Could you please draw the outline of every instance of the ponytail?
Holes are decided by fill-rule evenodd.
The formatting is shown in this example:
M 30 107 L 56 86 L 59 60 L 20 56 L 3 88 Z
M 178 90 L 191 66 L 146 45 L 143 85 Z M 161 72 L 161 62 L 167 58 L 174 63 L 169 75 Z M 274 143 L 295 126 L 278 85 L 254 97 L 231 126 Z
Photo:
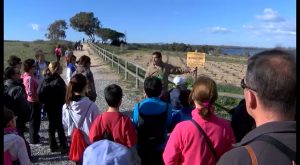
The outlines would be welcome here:
M 204 102 L 200 105 L 204 106 L 202 108 L 198 110 L 198 114 L 204 119 L 207 119 L 211 116 L 212 112 L 211 107 L 212 109 L 211 103 L 207 102 Z

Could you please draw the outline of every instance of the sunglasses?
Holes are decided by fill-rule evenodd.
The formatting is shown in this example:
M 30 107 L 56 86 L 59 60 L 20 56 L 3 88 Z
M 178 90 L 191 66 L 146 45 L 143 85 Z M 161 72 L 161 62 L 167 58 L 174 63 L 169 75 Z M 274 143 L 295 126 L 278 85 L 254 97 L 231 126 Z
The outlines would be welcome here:
M 245 82 L 244 78 L 242 79 L 240 84 L 242 89 L 245 89 L 246 88 L 256 92 L 257 91 L 252 88 L 246 85 Z

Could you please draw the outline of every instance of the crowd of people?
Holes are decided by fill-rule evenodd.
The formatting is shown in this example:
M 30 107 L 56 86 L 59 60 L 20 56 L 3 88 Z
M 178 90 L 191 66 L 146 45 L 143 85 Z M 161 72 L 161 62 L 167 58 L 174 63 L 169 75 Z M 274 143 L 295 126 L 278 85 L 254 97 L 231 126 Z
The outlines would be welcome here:
M 42 50 L 36 51 L 35 59 L 26 59 L 22 62 L 18 56 L 10 56 L 8 62 L 9 66 L 5 69 L 3 122 L 4 136 L 4 161 L 28 165 L 32 156 L 29 143 L 36 144 L 40 143 L 41 138 L 39 134 L 41 119 L 46 116 L 49 122 L 48 134 L 51 152 L 59 152 L 63 155 L 68 153 L 69 159 L 78 164 L 118 164 L 167 165 L 180 164 L 184 165 L 197 164 L 209 165 L 218 164 L 296 164 L 296 123 L 295 119 L 296 103 L 296 64 L 294 56 L 282 50 L 273 49 L 264 51 L 252 56 L 248 60 L 246 75 L 241 82 L 245 99 L 241 100 L 240 104 L 231 110 L 232 120 L 223 119 L 215 114 L 215 103 L 218 98 L 217 85 L 215 81 L 208 76 L 201 75 L 196 78 L 191 89 L 187 89 L 186 78 L 179 74 L 188 73 L 194 73 L 195 69 L 187 67 L 183 68 L 164 63 L 160 52 L 154 52 L 152 61 L 147 70 L 144 81 L 144 98 L 132 107 L 133 113 L 132 118 L 123 114 L 118 110 L 122 104 L 123 92 L 121 87 L 116 84 L 111 84 L 105 87 L 104 92 L 105 101 L 108 106 L 105 112 L 101 112 L 95 103 L 97 96 L 93 74 L 90 69 L 91 59 L 86 55 L 81 56 L 77 62 L 72 50 L 65 51 L 66 69 L 66 83 L 61 76 L 63 69 L 59 56 L 56 61 L 46 61 Z M 176 87 L 168 89 L 168 74 L 178 74 L 173 81 Z M 29 122 L 29 142 L 24 137 L 27 122 Z M 56 131 L 59 139 L 59 146 L 56 140 Z M 72 138 L 70 142 L 66 141 L 68 137 Z M 24 72 L 21 74 L 22 63 Z

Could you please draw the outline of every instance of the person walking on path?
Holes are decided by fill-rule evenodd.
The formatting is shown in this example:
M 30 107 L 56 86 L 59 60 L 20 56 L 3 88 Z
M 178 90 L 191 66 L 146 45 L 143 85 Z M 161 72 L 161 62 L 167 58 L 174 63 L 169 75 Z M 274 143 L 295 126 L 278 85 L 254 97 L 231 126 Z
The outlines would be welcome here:
M 149 65 L 146 71 L 145 78 L 150 76 L 154 76 L 159 78 L 160 80 L 161 78 L 163 89 L 162 87 L 162 92 L 160 98 L 164 100 L 164 101 L 168 101 L 168 78 L 170 74 L 176 74 L 193 73 L 197 70 L 196 69 L 192 69 L 188 67 L 183 68 L 181 67 L 175 66 L 171 64 L 167 63 L 164 63 L 162 60 L 162 54 L 159 52 L 153 52 L 152 55 L 152 64 L 149 64 Z
M 35 66 L 35 60 L 33 59 L 28 59 L 23 62 L 23 67 L 25 72 L 22 76 L 23 80 L 23 84 L 24 84 L 28 102 L 31 110 L 30 121 L 29 127 L 30 143 L 35 144 L 39 143 L 40 142 L 40 138 L 39 133 L 41 121 L 41 105 L 39 101 L 37 92 L 39 84 L 38 85 L 38 81 L 34 76 L 36 64 Z
M 235 148 L 229 151 L 223 155 L 217 164 L 220 165 L 230 164 L 234 165 L 269 164 L 294 164 L 300 162 L 296 162 L 296 120 L 294 122 L 296 110 L 297 87 L 296 78 L 296 64 L 295 57 L 287 52 L 279 49 L 270 49 L 256 54 L 248 59 L 247 70 L 244 78 L 241 82 L 245 98 L 247 111 L 251 117 L 255 120 L 256 127 L 242 138 L 241 142 L 235 144 Z
M 52 61 L 47 69 L 45 73 L 45 78 L 41 84 L 40 88 L 38 93 L 40 102 L 44 104 L 43 108 L 47 114 L 49 122 L 49 126 L 48 130 L 49 140 L 51 152 L 55 152 L 59 151 L 63 154 L 67 153 L 67 140 L 64 131 L 62 123 L 62 108 L 64 104 L 64 100 L 66 92 L 66 85 L 64 81 L 60 75 L 63 69 L 59 63 L 55 61 Z M 60 143 L 60 149 L 58 146 L 56 140 L 55 134 L 57 131 Z
M 55 55 L 57 59 L 57 62 L 60 62 L 60 59 L 62 55 L 62 51 L 61 46 L 62 45 L 58 44 L 55 49 Z
M 87 81 L 87 87 L 86 96 L 91 100 L 95 102 L 97 97 L 97 95 L 94 80 L 93 74 L 90 69 L 91 64 L 91 60 L 89 56 L 85 55 L 84 55 L 79 58 L 78 65 L 75 72 L 74 71 L 73 75 L 78 74 L 82 74 L 86 77 Z

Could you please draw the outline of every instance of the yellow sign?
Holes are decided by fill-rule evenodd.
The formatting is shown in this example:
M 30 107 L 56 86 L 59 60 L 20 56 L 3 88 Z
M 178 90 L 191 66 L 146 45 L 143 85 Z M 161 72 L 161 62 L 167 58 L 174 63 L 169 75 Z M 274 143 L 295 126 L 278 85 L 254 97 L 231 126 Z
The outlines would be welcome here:
M 204 67 L 205 59 L 205 53 L 195 52 L 187 52 L 187 66 L 190 67 Z

